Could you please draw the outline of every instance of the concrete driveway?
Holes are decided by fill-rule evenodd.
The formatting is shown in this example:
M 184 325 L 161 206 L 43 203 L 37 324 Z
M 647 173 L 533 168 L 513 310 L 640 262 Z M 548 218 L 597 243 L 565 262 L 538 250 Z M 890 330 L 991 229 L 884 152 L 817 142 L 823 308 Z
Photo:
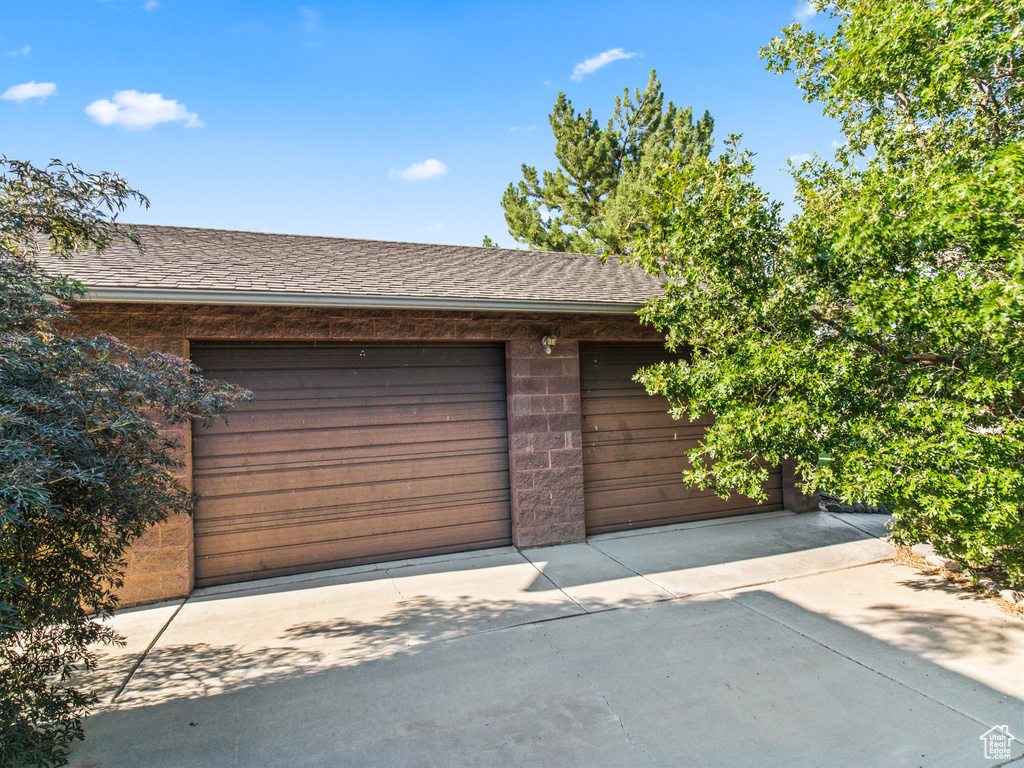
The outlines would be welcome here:
M 1021 741 L 1011 741 L 1009 757 L 999 751 L 999 727 L 1024 740 L 1024 624 L 985 601 L 890 560 L 894 550 L 882 540 L 885 519 L 868 515 L 770 514 L 595 537 L 587 543 L 524 551 L 493 550 L 199 590 L 186 601 L 124 611 L 113 620 L 130 644 L 107 658 L 94 682 L 104 690 L 105 707 L 86 722 L 87 740 L 72 751 L 73 767 L 131 766 L 529 766 L 590 768 L 636 766 L 993 766 L 1021 760 Z

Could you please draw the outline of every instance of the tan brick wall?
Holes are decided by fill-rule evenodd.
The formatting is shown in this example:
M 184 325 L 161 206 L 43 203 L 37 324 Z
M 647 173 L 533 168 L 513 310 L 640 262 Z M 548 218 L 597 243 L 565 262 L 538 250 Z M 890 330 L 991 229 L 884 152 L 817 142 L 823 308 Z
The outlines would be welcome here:
M 76 308 L 82 334 L 108 333 L 131 343 L 188 358 L 190 341 L 219 340 L 384 341 L 489 341 L 506 342 L 514 541 L 521 547 L 583 540 L 585 536 L 580 415 L 578 340 L 656 340 L 660 337 L 631 316 L 569 315 L 423 310 L 337 309 L 195 305 L 83 303 Z M 175 517 L 146 533 L 129 552 L 122 599 L 128 605 L 186 596 L 194 584 L 192 521 L 189 517 Z M 183 444 L 183 481 L 191 487 L 191 432 L 187 427 L 168 432 Z M 539 339 L 546 334 L 560 337 L 551 356 L 545 355 Z

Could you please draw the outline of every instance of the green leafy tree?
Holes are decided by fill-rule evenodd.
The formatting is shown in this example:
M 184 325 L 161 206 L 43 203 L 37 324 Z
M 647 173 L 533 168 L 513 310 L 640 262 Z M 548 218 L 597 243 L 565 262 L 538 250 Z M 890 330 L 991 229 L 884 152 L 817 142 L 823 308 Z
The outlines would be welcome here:
M 759 457 L 774 465 L 785 457 L 796 459 L 809 489 L 822 488 L 894 508 L 899 542 L 931 540 L 939 552 L 976 567 L 1000 558 L 1017 584 L 1024 583 L 1024 193 L 1022 22 L 1020 2 L 946 0 L 816 1 L 817 11 L 831 16 L 834 32 L 822 35 L 793 24 L 761 52 L 772 72 L 793 72 L 805 96 L 838 120 L 848 140 L 831 162 L 817 158 L 793 168 L 800 210 L 790 221 L 752 180 L 752 158 L 733 138 L 721 158 L 696 161 L 663 174 L 649 200 L 651 225 L 634 252 L 647 271 L 665 276 L 665 294 L 645 307 L 643 317 L 665 331 L 671 348 L 691 347 L 689 359 L 648 369 L 639 375 L 649 390 L 669 396 L 677 415 L 713 412 L 717 419 L 692 457 L 691 482 L 756 495 L 765 476 Z M 818 466 L 821 453 L 832 457 L 827 466 Z
M 83 296 L 82 287 L 62 277 L 45 274 L 34 263 L 40 246 L 66 257 L 83 248 L 102 249 L 118 238 L 139 242 L 132 232 L 115 224 L 116 215 L 132 200 L 147 201 L 115 175 L 85 173 L 75 166 L 54 161 L 44 168 L 0 159 L 0 527 L 0 764 L 7 766 L 63 765 L 68 744 L 83 737 L 81 717 L 97 699 L 92 693 L 75 689 L 72 673 L 94 666 L 96 645 L 123 641 L 101 621 L 116 607 L 125 550 L 147 527 L 173 513 L 189 512 L 194 499 L 172 474 L 182 465 L 174 456 L 175 445 L 161 436 L 161 425 L 213 417 L 245 394 L 232 386 L 203 380 L 198 370 L 179 358 L 133 348 L 111 337 L 86 338 L 67 331 L 75 323 L 67 305 Z
M 707 158 L 713 144 L 713 120 L 707 112 L 694 124 L 690 107 L 679 109 L 670 101 L 667 105 L 654 69 L 644 91 L 625 89 L 621 97 L 616 97 L 614 112 L 603 130 L 590 110 L 577 115 L 569 99 L 560 92 L 549 119 L 556 141 L 555 154 L 560 166 L 539 176 L 536 168 L 522 165 L 523 181 L 508 186 L 501 201 L 510 233 L 514 239 L 535 249 L 620 255 L 646 223 L 642 198 L 656 173 L 670 164 L 679 169 L 695 158 Z

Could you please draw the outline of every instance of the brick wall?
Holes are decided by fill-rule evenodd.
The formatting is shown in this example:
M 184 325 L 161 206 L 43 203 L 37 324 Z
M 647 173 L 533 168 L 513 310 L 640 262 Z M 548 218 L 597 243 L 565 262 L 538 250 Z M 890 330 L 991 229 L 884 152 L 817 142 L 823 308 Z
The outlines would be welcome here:
M 585 528 L 578 341 L 560 338 L 549 355 L 535 339 L 515 339 L 508 343 L 506 366 L 512 483 L 513 540 L 517 547 L 527 547 L 585 540 Z
M 506 343 L 513 538 L 517 546 L 535 546 L 581 540 L 585 537 L 578 348 L 578 340 L 660 340 L 658 335 L 631 316 L 571 315 L 415 310 L 333 309 L 190 305 L 107 304 L 89 302 L 76 307 L 80 333 L 105 332 L 137 345 L 188 358 L 190 341 L 225 340 L 354 341 L 501 341 Z M 129 605 L 188 595 L 194 582 L 192 520 L 180 515 L 148 531 L 130 550 L 122 601 Z M 191 434 L 187 426 L 167 431 L 182 444 L 182 481 L 191 488 Z M 546 334 L 559 337 L 550 357 L 545 354 L 539 339 Z

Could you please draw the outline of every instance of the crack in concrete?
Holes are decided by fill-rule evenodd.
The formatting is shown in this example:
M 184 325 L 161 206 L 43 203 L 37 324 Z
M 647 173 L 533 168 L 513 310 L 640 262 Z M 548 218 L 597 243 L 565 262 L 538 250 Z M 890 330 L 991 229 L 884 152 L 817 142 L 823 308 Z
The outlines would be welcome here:
M 384 568 L 383 571 L 389 578 L 391 585 L 398 595 L 401 602 L 405 602 L 404 596 L 398 586 L 395 578 L 390 569 Z
M 634 739 L 632 734 L 612 705 L 607 694 L 595 681 L 578 670 L 566 659 L 564 655 L 555 645 L 551 639 L 542 631 L 538 631 L 562 664 L 573 674 L 586 683 L 596 692 L 603 702 L 606 708 L 612 715 L 627 739 L 631 747 L 637 750 L 656 768 L 661 768 L 660 764 L 638 743 Z
M 236 767 L 241 766 L 241 750 L 242 730 L 240 729 L 235 732 L 234 753 L 234 763 Z M 236 719 L 239 717 L 241 706 L 240 700 L 236 697 L 234 702 Z

